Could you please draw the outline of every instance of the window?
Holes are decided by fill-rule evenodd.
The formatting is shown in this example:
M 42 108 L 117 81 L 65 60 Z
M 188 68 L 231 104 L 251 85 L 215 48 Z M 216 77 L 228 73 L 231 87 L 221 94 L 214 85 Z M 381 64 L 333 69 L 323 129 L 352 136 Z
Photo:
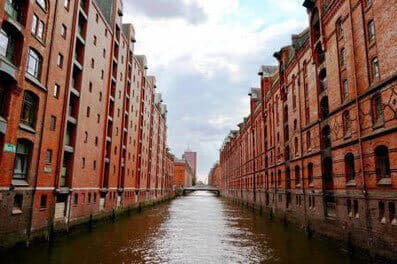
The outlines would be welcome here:
M 78 203 L 78 194 L 76 194 L 78 193 L 74 194 L 74 204 L 77 205 Z
M 89 117 L 90 117 L 90 107 L 87 107 L 87 109 L 86 116 Z
M 99 20 L 99 16 L 97 12 L 95 19 L 95 20 L 97 24 Z
M 346 66 L 346 50 L 343 48 L 342 47 L 340 54 L 341 67 L 344 69 Z
M 313 176 L 313 163 L 309 163 L 308 166 L 308 178 L 309 184 L 313 184 L 314 177 Z
M 60 85 L 59 84 L 55 84 L 54 86 L 53 95 L 56 99 L 57 98 L 59 97 Z
M 92 82 L 91 81 L 89 84 L 89 91 L 91 94 L 93 86 Z
M 359 218 L 359 209 L 358 200 L 354 200 L 353 205 L 353 213 L 356 218 Z
M 343 95 L 343 100 L 347 100 L 349 96 L 349 89 L 348 82 L 349 81 L 345 80 L 343 82 L 343 89 L 342 93 L 343 91 L 342 97 Z
M 295 156 L 298 155 L 298 149 L 299 151 L 298 142 L 298 138 L 296 137 L 295 136 L 294 143 Z
M 338 39 L 342 39 L 344 36 L 343 24 L 341 18 L 339 18 L 336 25 Z
M 300 172 L 300 168 L 299 166 L 295 166 L 295 181 L 296 185 L 300 185 L 301 179 Z
M 95 65 L 95 61 L 92 57 L 91 62 L 91 68 L 94 69 Z
M 46 10 L 46 0 L 36 0 L 36 1 L 39 6 L 45 10 Z
M 32 128 L 34 128 L 36 123 L 36 115 L 38 103 L 38 99 L 37 98 L 32 92 L 26 91 L 24 95 L 22 110 L 21 115 L 21 123 L 22 123 Z
M 35 13 L 32 20 L 32 24 L 31 31 L 32 35 L 41 40 L 43 40 L 44 30 L 44 26 L 45 28 L 44 22 L 39 19 L 39 18 Z
M 51 150 L 47 150 L 46 153 L 45 162 L 46 164 L 50 164 L 52 163 L 52 159 L 53 151 Z
M 96 170 L 96 161 L 97 160 L 93 161 L 93 169 Z
M 14 169 L 13 178 L 16 179 L 27 179 L 28 171 L 29 164 L 30 160 L 31 143 L 25 140 L 18 140 L 14 164 Z
M 88 142 L 88 132 L 87 131 L 85 132 L 84 143 L 86 143 Z
M 372 111 L 373 125 L 375 126 L 380 125 L 383 121 L 383 109 L 381 97 L 378 93 L 378 95 L 375 95 L 372 99 Z
M 375 42 L 375 27 L 374 22 L 372 19 L 370 22 L 369 20 L 368 27 L 368 33 L 369 43 L 371 44 Z
M 42 58 L 41 57 L 37 52 L 30 48 L 29 51 L 28 55 L 27 70 L 28 73 L 37 79 L 39 79 L 41 75 Z
M 311 132 L 309 131 L 308 130 L 306 134 L 307 142 L 306 140 L 307 148 L 308 149 L 312 148 L 311 147 Z
M 5 117 L 6 108 L 7 100 L 6 102 L 7 94 L 7 93 L 5 89 L 4 88 L 0 88 L 0 116 Z
M 344 111 L 342 115 L 343 123 L 343 131 L 345 136 L 346 136 L 350 135 L 351 131 L 351 123 L 349 111 Z
M 85 160 L 86 162 L 85 158 L 82 158 L 82 169 L 86 168 L 85 167 Z
M 352 207 L 352 203 L 350 199 L 347 199 L 347 208 L 348 216 L 351 217 L 353 216 Z
M 57 62 L 57 66 L 61 68 L 63 67 L 64 58 L 62 54 L 58 54 Z
M 41 195 L 40 200 L 40 209 L 46 209 L 47 205 L 47 195 Z
M 61 29 L 61 36 L 65 39 L 66 39 L 67 33 L 67 29 L 66 25 L 62 24 Z
M 95 146 L 98 146 L 98 137 L 95 137 Z
M 380 74 L 379 71 L 379 63 L 377 58 L 373 58 L 371 63 L 372 67 L 372 76 L 373 80 L 375 80 L 379 79 Z
M 344 159 L 345 165 L 345 173 L 346 181 L 348 182 L 355 179 L 355 172 L 354 155 L 351 153 L 347 153 L 349 154 L 346 154 Z
M 99 95 L 99 100 L 101 103 L 102 99 L 102 92 L 100 92 Z
M 51 131 L 55 131 L 56 129 L 56 118 L 55 116 L 51 116 L 50 123 L 50 129 Z
M 378 179 L 387 178 L 391 177 L 390 176 L 390 166 L 389 155 L 389 151 L 387 147 L 382 145 L 383 146 L 378 146 L 375 150 L 375 158 L 376 172 Z
M 14 196 L 14 200 L 12 212 L 14 214 L 18 214 L 22 213 L 23 199 L 23 195 L 21 194 L 17 194 Z
M 395 202 L 389 202 L 389 216 L 390 222 L 392 225 L 396 225 L 397 224 L 396 213 Z
M 277 183 L 280 187 L 281 183 L 281 170 L 278 170 L 278 176 Z
M 98 37 L 94 36 L 93 43 L 96 47 L 97 44 L 97 38 Z
M 383 201 L 379 201 L 378 204 L 379 217 L 379 221 L 382 223 L 386 223 L 385 212 L 385 205 Z
M 34 13 L 32 20 L 32 22 L 31 33 L 34 35 L 38 34 L 37 33 L 38 22 L 39 20 L 38 16 L 35 14 Z
M 70 0 L 64 0 L 64 7 L 67 9 L 69 9 L 70 5 Z

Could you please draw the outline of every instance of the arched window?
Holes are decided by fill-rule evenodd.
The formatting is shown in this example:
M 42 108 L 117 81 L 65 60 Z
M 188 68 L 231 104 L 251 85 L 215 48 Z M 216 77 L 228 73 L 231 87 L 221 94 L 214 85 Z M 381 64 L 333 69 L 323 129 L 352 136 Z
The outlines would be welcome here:
M 314 180 L 313 171 L 313 163 L 309 163 L 308 166 L 307 171 L 308 169 L 308 180 L 309 184 L 312 184 Z
M 299 151 L 298 143 L 298 139 L 296 136 L 294 139 L 294 147 L 295 155 L 298 155 L 298 149 Z
M 346 180 L 347 182 L 355 179 L 355 172 L 354 155 L 351 153 L 347 153 L 349 154 L 346 154 L 344 159 L 345 165 L 345 174 Z
M 31 142 L 24 139 L 19 139 L 17 142 L 16 154 L 15 155 L 14 167 L 13 178 L 16 179 L 21 179 L 25 180 L 27 179 L 31 156 L 32 143 Z
M 390 169 L 389 152 L 388 147 L 382 145 L 375 148 L 375 156 L 376 172 L 378 179 L 386 178 L 390 178 Z
M 21 116 L 21 123 L 30 127 L 34 129 L 36 124 L 36 120 L 38 105 L 38 97 L 33 93 L 29 91 L 25 91 L 24 96 L 22 109 Z
M 295 184 L 298 185 L 301 183 L 300 167 L 297 165 L 295 167 Z
M 29 49 L 27 67 L 27 71 L 29 74 L 37 79 L 40 79 L 41 75 L 42 65 L 42 58 L 40 54 L 31 48 Z

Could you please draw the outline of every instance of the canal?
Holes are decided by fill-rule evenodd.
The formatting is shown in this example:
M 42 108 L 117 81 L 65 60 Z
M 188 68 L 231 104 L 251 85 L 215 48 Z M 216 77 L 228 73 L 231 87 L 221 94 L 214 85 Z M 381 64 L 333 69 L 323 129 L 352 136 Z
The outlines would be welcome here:
M 328 241 L 307 238 L 305 234 L 291 226 L 285 226 L 277 221 L 271 221 L 266 218 L 218 198 L 209 193 L 200 192 L 145 210 L 141 213 L 122 218 L 114 223 L 101 224 L 90 231 L 86 230 L 56 240 L 52 248 L 45 244 L 36 245 L 28 249 L 11 251 L 1 258 L 1 263 L 118 263 L 218 263 L 353 263 L 367 263 L 362 259 L 355 259 L 346 252 Z

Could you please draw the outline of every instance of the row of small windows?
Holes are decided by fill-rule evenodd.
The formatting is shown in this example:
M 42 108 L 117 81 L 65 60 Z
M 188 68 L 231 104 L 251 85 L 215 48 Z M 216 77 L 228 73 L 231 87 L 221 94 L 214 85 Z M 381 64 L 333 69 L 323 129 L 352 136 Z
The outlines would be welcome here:
M 73 199 L 73 203 L 74 205 L 78 205 L 80 201 L 83 205 L 84 203 L 88 203 L 88 204 L 92 202 L 95 203 L 97 202 L 97 193 L 90 193 L 90 191 L 87 195 L 87 197 L 85 193 L 82 193 L 79 200 L 79 194 L 75 193 Z
M 377 147 L 374 152 L 376 173 L 378 179 L 386 178 L 390 178 L 391 174 L 389 156 L 389 151 L 387 147 L 382 145 Z M 356 175 L 355 174 L 355 156 L 351 153 L 346 154 L 344 159 L 345 167 L 345 172 L 346 182 L 348 182 L 355 179 Z M 308 176 L 308 180 L 309 184 L 313 183 L 314 178 L 313 171 L 313 163 L 309 163 L 307 169 Z M 295 183 L 300 185 L 301 180 L 300 167 L 296 165 L 295 170 Z M 277 185 L 281 186 L 282 182 L 281 178 L 282 174 L 281 170 L 278 170 L 278 174 Z M 287 168 L 286 173 L 286 180 L 287 186 L 290 182 L 290 172 Z M 275 183 L 274 182 L 274 177 L 272 172 L 271 175 L 271 184 Z

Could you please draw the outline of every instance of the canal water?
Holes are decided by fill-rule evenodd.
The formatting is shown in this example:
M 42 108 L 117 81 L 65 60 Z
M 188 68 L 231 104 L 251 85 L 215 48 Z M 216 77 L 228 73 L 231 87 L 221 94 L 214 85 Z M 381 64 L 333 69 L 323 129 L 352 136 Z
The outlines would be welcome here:
M 146 210 L 141 213 L 125 217 L 114 223 L 103 224 L 94 228 L 90 231 L 82 231 L 57 240 L 51 248 L 46 244 L 36 245 L 29 249 L 17 250 L 8 253 L 0 259 L 0 263 L 70 263 L 74 264 L 89 263 L 200 263 L 206 264 L 213 263 L 219 264 L 224 263 L 312 263 L 323 264 L 332 263 L 345 264 L 366 263 L 364 259 L 354 258 L 331 242 L 307 238 L 305 234 L 291 226 L 285 226 L 277 221 L 271 221 L 248 210 L 230 203 L 205 192 L 199 192 Z

